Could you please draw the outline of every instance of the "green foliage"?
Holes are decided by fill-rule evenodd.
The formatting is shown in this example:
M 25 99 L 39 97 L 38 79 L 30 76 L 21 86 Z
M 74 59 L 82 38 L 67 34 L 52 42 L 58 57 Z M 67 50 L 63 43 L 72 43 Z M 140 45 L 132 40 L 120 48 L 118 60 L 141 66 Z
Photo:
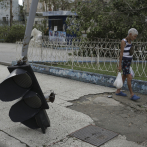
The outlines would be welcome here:
M 114 0 L 113 3 L 114 8 L 116 9 L 117 15 L 114 16 L 114 17 L 117 21 L 119 19 L 116 19 L 116 16 L 120 15 L 119 16 L 121 17 L 121 21 L 119 22 L 123 23 L 121 25 L 126 31 L 126 33 L 128 29 L 134 27 L 132 28 L 136 28 L 139 32 L 139 38 L 146 38 L 147 36 L 146 34 L 147 30 L 147 22 L 146 24 L 145 19 L 147 15 L 147 1 L 143 0 L 142 1 L 138 0 L 124 0 L 126 1 L 120 0 Z
M 78 2 L 77 5 L 76 9 L 73 9 L 73 11 L 77 13 L 78 17 L 76 19 L 75 17 L 69 18 L 67 19 L 67 23 L 69 26 L 68 30 L 77 34 L 80 36 L 83 32 L 91 33 L 90 36 L 91 37 L 93 37 L 98 31 L 101 35 L 104 29 L 102 28 L 103 24 L 103 20 L 105 20 L 105 15 L 103 14 L 104 8 L 106 12 L 110 10 L 109 9 L 107 6 L 106 7 L 102 1 L 92 0 L 94 1 L 84 2 Z
M 35 28 L 40 31 L 45 35 L 49 35 L 49 27 L 48 29 L 47 24 L 48 22 L 46 21 L 49 21 L 45 19 L 43 20 L 38 24 L 36 24 L 32 27 Z
M 24 10 L 23 11 L 23 6 L 19 5 L 19 16 L 21 21 L 25 21 Z
M 47 29 L 44 29 L 43 34 L 46 36 L 50 35 L 49 34 L 49 28 L 45 28 Z
M 25 26 L 23 25 L 14 25 L 10 28 L 9 26 L 0 26 L 0 33 L 1 31 L 0 36 L 0 40 L 3 40 L 5 42 L 9 42 L 13 43 L 17 41 L 15 40 L 22 40 L 24 38 L 25 30 Z
M 147 1 L 145 0 L 139 1 L 141 0 L 112 0 L 108 3 L 106 5 L 103 1 L 93 0 L 89 3 L 85 2 L 78 2 L 76 8 L 72 10 L 77 13 L 79 17 L 75 18 L 75 17 L 70 18 L 70 16 L 67 20 L 67 23 L 69 27 L 67 31 L 71 33 L 73 32 L 79 35 L 80 37 L 83 33 L 87 33 L 88 38 L 93 38 L 95 37 L 102 38 L 121 39 L 125 37 L 126 37 L 127 33 L 130 28 L 136 28 L 139 32 L 139 38 L 147 38 L 147 22 L 145 22 L 145 19 L 147 15 Z
M 7 35 L 9 31 L 9 27 L 7 26 L 0 26 L 0 41 L 3 42 L 6 40 Z
M 13 25 L 10 29 L 7 36 L 6 41 L 7 42 L 13 42 L 13 43 L 17 41 L 17 40 L 21 40 L 24 39 L 25 30 L 25 26 L 21 25 Z
M 71 8 L 72 4 L 72 0 L 38 0 L 41 2 L 45 2 L 46 6 L 47 7 L 43 9 L 47 9 L 45 10 L 50 11 L 52 10 L 52 6 L 55 7 L 53 8 L 55 12 L 56 11 L 60 8 L 62 9 L 60 10 L 66 10 Z

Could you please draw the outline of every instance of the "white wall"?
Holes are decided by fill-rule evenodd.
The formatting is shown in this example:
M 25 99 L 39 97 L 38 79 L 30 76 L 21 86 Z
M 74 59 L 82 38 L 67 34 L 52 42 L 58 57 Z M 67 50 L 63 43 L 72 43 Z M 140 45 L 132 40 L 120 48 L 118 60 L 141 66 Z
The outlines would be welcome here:
M 5 0 L 2 2 L 0 2 L 0 19 L 2 22 L 3 18 L 1 17 L 6 17 L 6 15 L 8 15 L 8 19 L 10 22 L 10 0 Z M 12 7 L 13 17 L 14 15 L 13 19 L 14 21 L 18 21 L 19 17 L 18 18 L 19 14 L 19 9 L 18 0 L 12 0 Z
M 29 14 L 29 11 L 31 6 L 32 0 L 24 0 L 24 8 L 27 14 L 28 12 Z M 43 2 L 38 2 L 37 11 L 38 12 L 43 12 Z

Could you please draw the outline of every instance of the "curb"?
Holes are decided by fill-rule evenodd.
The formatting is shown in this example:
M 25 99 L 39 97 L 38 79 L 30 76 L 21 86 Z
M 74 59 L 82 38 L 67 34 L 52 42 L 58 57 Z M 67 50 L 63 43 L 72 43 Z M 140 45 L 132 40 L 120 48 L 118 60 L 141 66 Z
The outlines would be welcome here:
M 44 73 L 42 74 L 47 74 L 55 76 L 57 76 L 70 79 L 79 81 L 87 83 L 90 83 L 103 86 L 114 88 L 117 88 L 113 86 L 113 84 L 116 78 L 116 76 L 105 75 L 101 74 L 94 73 L 82 71 L 61 68 L 48 66 L 34 63 L 30 63 L 31 66 L 34 71 L 35 72 Z M 133 78 L 132 83 L 132 89 L 135 93 L 136 92 L 144 94 L 147 94 L 147 81 L 138 80 L 134 80 Z M 8 66 L 11 65 L 15 65 L 16 61 L 12 61 L 12 64 L 5 62 L 0 62 L 0 64 Z M 129 90 L 128 88 L 127 81 L 125 81 L 122 89 L 125 90 Z
M 13 65 L 9 62 L 0 61 L 0 65 L 3 65 L 8 66 Z
M 66 78 L 83 82 L 90 83 L 103 86 L 115 88 L 117 88 L 113 86 L 113 84 L 116 78 L 116 76 L 111 76 L 107 75 L 99 74 L 88 72 L 81 71 L 69 69 L 65 69 L 61 68 L 48 66 L 39 64 L 31 63 L 30 64 L 31 66 L 34 71 L 37 72 L 45 74 L 49 74 L 50 75 L 62 77 Z M 134 92 L 142 93 L 143 94 L 147 94 L 147 81 L 138 80 L 134 80 L 133 78 L 132 83 L 132 88 Z M 129 90 L 128 88 L 127 81 L 125 81 L 123 86 L 123 90 Z

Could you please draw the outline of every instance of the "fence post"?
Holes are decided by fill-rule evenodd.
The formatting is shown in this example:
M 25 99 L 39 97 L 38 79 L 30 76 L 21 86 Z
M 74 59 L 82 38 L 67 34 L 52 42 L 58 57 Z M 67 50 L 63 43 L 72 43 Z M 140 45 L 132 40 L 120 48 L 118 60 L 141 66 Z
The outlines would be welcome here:
M 99 48 L 97 44 L 97 59 L 98 69 L 99 71 Z
M 43 49 L 42 45 L 43 43 L 43 39 L 41 39 L 41 60 L 43 63 L 43 57 L 42 59 L 43 53 Z
M 73 39 L 72 42 L 72 71 L 73 69 L 73 53 L 74 55 L 73 50 Z
M 51 46 L 51 55 L 52 55 L 50 60 L 51 62 L 51 67 L 52 65 L 53 60 L 52 62 L 52 60 L 54 55 L 53 55 L 54 43 L 54 42 L 49 41 L 49 43 Z M 47 51 L 49 51 L 48 49 Z

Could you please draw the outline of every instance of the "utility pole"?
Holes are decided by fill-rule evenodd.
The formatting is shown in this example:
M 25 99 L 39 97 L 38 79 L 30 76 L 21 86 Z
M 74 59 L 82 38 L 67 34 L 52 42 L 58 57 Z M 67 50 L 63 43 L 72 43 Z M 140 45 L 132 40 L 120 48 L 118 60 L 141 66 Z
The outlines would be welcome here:
M 29 13 L 29 17 L 27 21 L 27 24 L 24 38 L 22 50 L 22 60 L 25 62 L 27 62 L 28 59 L 27 58 L 28 48 L 31 36 L 32 28 L 33 28 L 34 20 L 36 14 L 38 2 L 40 0 L 32 0 L 31 8 Z
M 12 0 L 10 0 L 10 28 L 12 25 L 13 18 L 12 9 Z

